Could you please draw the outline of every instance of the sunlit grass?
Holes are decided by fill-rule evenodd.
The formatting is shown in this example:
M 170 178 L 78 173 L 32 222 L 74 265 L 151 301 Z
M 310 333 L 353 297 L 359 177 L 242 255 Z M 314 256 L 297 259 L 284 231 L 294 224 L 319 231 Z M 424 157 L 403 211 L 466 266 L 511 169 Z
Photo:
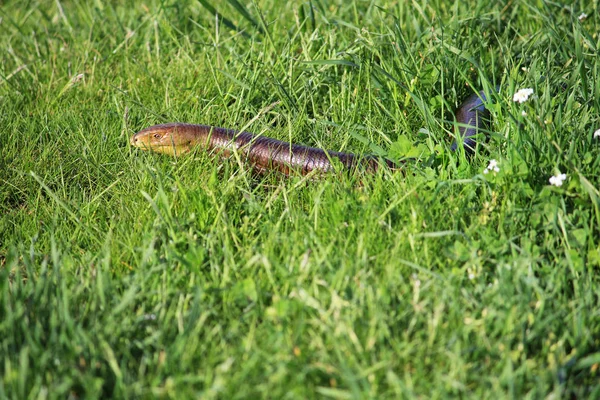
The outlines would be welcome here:
M 314 0 L 305 2 L 163 2 L 150 0 L 142 3 L 58 1 L 9 2 L 0 6 L 0 361 L 0 398 L 43 398 L 425 398 L 594 398 L 599 396 L 600 330 L 599 313 L 600 139 L 600 78 L 596 10 L 545 2 L 379 2 Z M 235 159 L 219 160 L 200 152 L 179 159 L 137 151 L 127 146 L 130 135 L 146 126 L 169 121 L 182 121 L 243 129 L 280 139 L 341 151 L 420 157 L 402 172 L 381 171 L 372 176 L 337 174 L 321 179 L 272 174 L 260 177 Z M 449 150 L 454 135 L 453 112 L 465 97 L 484 89 L 492 116 L 488 137 L 473 158 Z M 534 90 L 525 102 L 514 102 L 513 95 L 525 87 Z

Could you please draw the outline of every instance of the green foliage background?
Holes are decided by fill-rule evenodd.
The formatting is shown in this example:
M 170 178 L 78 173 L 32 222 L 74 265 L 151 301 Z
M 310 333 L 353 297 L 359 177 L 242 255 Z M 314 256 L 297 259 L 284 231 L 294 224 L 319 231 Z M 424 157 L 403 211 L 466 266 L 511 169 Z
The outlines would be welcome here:
M 599 240 L 600 210 L 600 140 L 593 135 L 600 126 L 600 75 L 597 2 L 505 1 L 311 1 L 232 0 L 222 1 L 5 1 L 0 7 L 0 398 L 447 398 L 594 398 L 600 396 Z M 334 174 L 323 179 L 255 175 L 240 159 L 218 160 L 200 151 L 177 159 L 136 151 L 128 146 L 128 138 L 140 128 L 168 121 L 184 121 L 243 129 L 289 141 L 341 151 L 419 158 L 400 172 L 381 171 L 373 176 Z M 489 137 L 472 159 L 448 150 L 454 134 L 453 113 L 464 97 L 484 89 L 492 116 Z M 512 94 L 529 86 L 535 95 L 523 105 L 512 102 Z M 569 176 L 562 187 L 551 187 L 547 180 L 560 171 Z M 482 174 L 490 159 L 499 160 L 500 173 Z

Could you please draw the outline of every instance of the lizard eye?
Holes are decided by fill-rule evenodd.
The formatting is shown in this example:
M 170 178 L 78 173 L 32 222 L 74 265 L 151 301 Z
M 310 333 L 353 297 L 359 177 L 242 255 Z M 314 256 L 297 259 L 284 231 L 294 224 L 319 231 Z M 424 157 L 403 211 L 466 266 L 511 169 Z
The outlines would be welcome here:
M 156 139 L 160 139 L 161 137 L 161 135 L 157 133 L 152 136 Z

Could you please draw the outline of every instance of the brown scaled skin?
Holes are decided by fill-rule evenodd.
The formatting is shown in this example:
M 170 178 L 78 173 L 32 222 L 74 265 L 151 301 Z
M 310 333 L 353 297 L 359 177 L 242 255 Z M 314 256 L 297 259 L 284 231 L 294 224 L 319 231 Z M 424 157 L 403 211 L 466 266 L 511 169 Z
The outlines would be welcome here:
M 401 166 L 389 160 L 370 155 L 361 156 L 350 153 L 337 152 L 285 142 L 268 137 L 258 136 L 248 132 L 239 132 L 234 130 L 210 126 L 182 123 L 169 123 L 149 127 L 135 134 L 130 141 L 132 146 L 165 154 L 176 155 L 187 153 L 197 145 L 208 151 L 227 157 L 235 152 L 259 172 L 278 171 L 288 176 L 294 171 L 307 175 L 310 171 L 328 172 L 333 171 L 335 164 L 341 165 L 344 169 L 351 170 L 358 168 L 373 172 L 383 165 L 395 170 Z M 469 96 L 456 112 L 456 122 L 460 125 L 459 130 L 466 151 L 471 153 L 475 146 L 475 142 L 472 138 L 483 126 L 489 115 L 480 98 L 486 99 L 483 92 Z M 455 151 L 456 143 L 451 147 Z

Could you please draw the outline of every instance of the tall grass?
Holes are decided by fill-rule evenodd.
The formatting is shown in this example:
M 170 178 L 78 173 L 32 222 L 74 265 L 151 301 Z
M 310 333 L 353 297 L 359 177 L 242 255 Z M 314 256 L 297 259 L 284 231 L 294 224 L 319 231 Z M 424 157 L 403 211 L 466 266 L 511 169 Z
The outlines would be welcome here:
M 600 128 L 600 75 L 597 6 L 582 2 L 566 5 L 550 2 L 345 1 L 310 0 L 305 2 L 241 1 L 52 2 L 4 1 L 0 11 L 0 398 L 448 398 L 594 398 L 599 396 L 600 139 L 593 133 Z M 180 159 L 139 152 L 127 146 L 130 135 L 146 126 L 171 120 L 244 129 L 280 139 L 334 150 L 418 158 L 399 173 L 381 171 L 372 176 L 336 174 L 320 179 L 272 174 L 258 177 L 239 159 L 218 160 L 199 151 Z M 492 116 L 487 143 L 482 140 L 474 158 L 448 150 L 454 136 L 453 113 L 464 97 L 484 89 Z M 511 99 L 518 88 L 534 89 L 534 96 L 521 105 Z M 561 172 L 568 176 L 562 187 L 549 185 L 549 178 Z M 500 172 L 482 173 L 492 158 L 498 161 Z

